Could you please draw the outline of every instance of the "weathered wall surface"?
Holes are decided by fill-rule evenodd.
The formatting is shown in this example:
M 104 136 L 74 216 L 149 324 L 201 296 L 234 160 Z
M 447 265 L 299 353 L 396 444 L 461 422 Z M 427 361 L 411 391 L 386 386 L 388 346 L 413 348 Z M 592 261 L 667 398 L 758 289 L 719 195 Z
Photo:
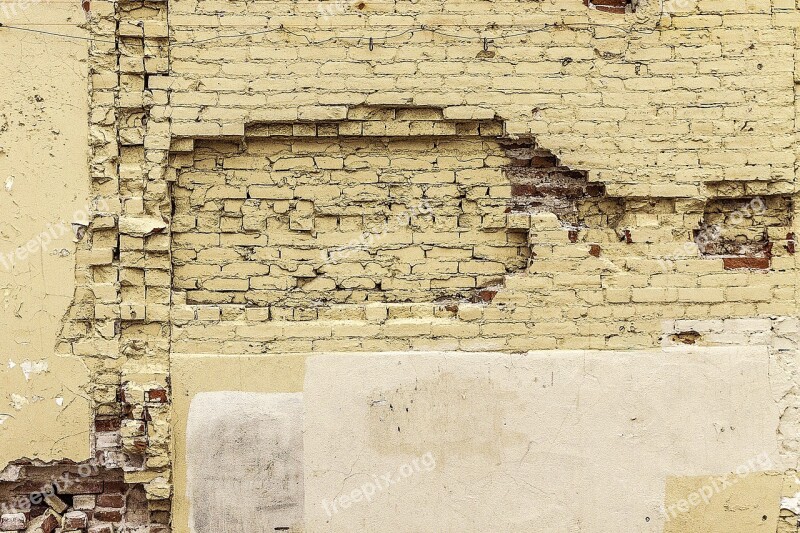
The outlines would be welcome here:
M 635 13 L 621 1 L 347 3 L 168 1 L 89 3 L 89 167 L 95 215 L 77 247 L 75 296 L 59 338 L 58 353 L 79 357 L 90 373 L 95 471 L 74 495 L 91 497 L 99 512 L 81 508 L 92 526 L 127 523 L 157 533 L 216 524 L 203 500 L 229 513 L 228 499 L 191 473 L 214 461 L 203 449 L 204 428 L 230 431 L 225 413 L 239 405 L 272 420 L 293 420 L 284 433 L 254 427 L 237 446 L 266 437 L 275 450 L 296 449 L 297 406 L 239 395 L 320 392 L 304 373 L 306 355 L 327 352 L 342 382 L 390 387 L 413 379 L 413 364 L 358 382 L 359 352 L 375 352 L 380 365 L 398 362 L 386 352 L 458 351 L 461 357 L 508 379 L 502 394 L 520 394 L 531 387 L 508 369 L 503 355 L 545 350 L 563 376 L 585 376 L 585 362 L 558 350 L 597 349 L 602 378 L 587 376 L 597 397 L 651 399 L 640 387 L 651 371 L 656 387 L 702 385 L 708 408 L 679 403 L 666 419 L 668 450 L 694 450 L 662 461 L 654 471 L 628 470 L 623 478 L 649 489 L 634 517 L 660 504 L 678 511 L 664 526 L 669 531 L 791 531 L 795 525 L 798 408 L 797 381 L 796 55 L 800 20 L 795 1 L 640 0 Z M 296 530 L 350 529 L 357 512 L 324 525 L 311 501 L 329 489 L 331 472 L 304 480 L 305 511 L 298 525 L 299 488 L 286 482 L 280 495 L 271 483 L 295 478 L 264 468 L 272 476 L 258 489 L 275 496 L 271 513 Z M 505 402 L 491 397 L 494 390 L 460 367 L 456 370 L 484 396 L 486 445 L 476 452 L 490 477 L 497 473 L 490 458 L 524 452 L 503 431 Z M 775 469 L 759 467 L 730 493 L 697 506 L 693 496 L 707 487 L 699 476 L 729 474 L 767 446 L 776 452 Z M 365 468 L 378 471 L 391 438 L 336 438 L 356 419 L 325 431 L 312 430 L 303 445 L 333 440 L 346 455 L 364 447 Z M 685 345 L 738 347 L 710 369 L 666 352 L 642 362 L 626 352 Z M 556 502 L 551 520 L 588 532 L 635 518 L 616 513 L 597 524 L 583 516 L 586 503 Z M 232 400 L 207 420 L 191 403 L 208 392 Z M 364 398 L 329 386 L 305 417 L 321 406 Z M 591 426 L 577 423 L 565 448 L 581 459 Z M 228 462 L 233 473 L 260 469 L 266 457 L 255 454 Z M 430 368 L 430 399 L 453 395 L 446 379 Z M 586 463 L 587 469 L 619 460 L 613 444 Z M 547 390 L 523 408 L 536 413 L 555 402 Z M 589 501 L 614 476 L 604 480 L 575 491 Z M 618 413 L 596 401 L 594 418 L 616 420 Z M 717 402 L 728 394 L 746 404 L 727 413 Z M 447 407 L 431 399 L 431 420 L 446 415 Z M 645 532 L 662 524 L 653 516 L 636 526 Z M 318 452 L 302 467 L 327 468 Z M 429 493 L 409 485 L 408 503 Z M 377 501 L 360 518 L 382 514 Z M 584 387 L 564 388 L 565 397 L 579 396 Z M 236 455 L 233 443 L 220 449 L 220 457 Z M 45 471 L 24 471 L 29 479 L 41 479 Z M 470 510 L 484 519 L 493 513 L 478 507 Z M 460 475 L 443 464 L 446 480 Z M 644 429 L 632 441 L 655 437 Z M 438 424 L 431 439 L 447 437 Z M 504 519 L 544 520 L 510 514 Z M 25 492 L 21 483 L 3 493 Z
M 3 74 L 0 86 L 0 211 L 4 214 L 0 232 L 0 288 L 3 300 L 0 309 L 0 372 L 0 471 L 11 460 L 26 458 L 47 461 L 63 459 L 84 460 L 90 458 L 90 405 L 85 388 L 90 376 L 81 358 L 57 353 L 57 337 L 75 288 L 76 249 L 73 223 L 86 225 L 89 219 L 88 136 L 88 77 L 87 48 L 85 41 L 61 42 L 42 35 L 0 28 L 0 52 L 3 58 Z M 79 5 L 21 5 L 15 2 L 1 2 L 0 21 L 4 24 L 37 24 L 51 28 L 80 23 L 84 17 Z M 87 38 L 88 32 L 74 27 L 71 34 Z

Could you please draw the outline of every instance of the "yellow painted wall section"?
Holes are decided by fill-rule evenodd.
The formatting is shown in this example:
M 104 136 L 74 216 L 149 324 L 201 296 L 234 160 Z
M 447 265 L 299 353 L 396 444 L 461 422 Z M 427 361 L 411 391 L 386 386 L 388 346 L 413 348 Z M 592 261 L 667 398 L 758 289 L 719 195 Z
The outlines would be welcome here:
M 0 28 L 0 54 L 3 58 L 3 74 L 0 78 L 0 211 L 3 223 L 0 227 L 0 417 L 0 469 L 11 460 L 26 458 L 48 461 L 61 459 L 84 460 L 90 458 L 90 402 L 85 388 L 90 376 L 80 357 L 57 354 L 57 338 L 75 287 L 75 235 L 72 222 L 88 222 L 88 86 L 87 46 L 85 42 L 56 40 L 50 37 L 9 28 Z M 1 2 L 0 23 L 40 29 L 66 28 L 74 35 L 86 37 L 88 32 L 74 26 L 84 21 L 79 4 Z

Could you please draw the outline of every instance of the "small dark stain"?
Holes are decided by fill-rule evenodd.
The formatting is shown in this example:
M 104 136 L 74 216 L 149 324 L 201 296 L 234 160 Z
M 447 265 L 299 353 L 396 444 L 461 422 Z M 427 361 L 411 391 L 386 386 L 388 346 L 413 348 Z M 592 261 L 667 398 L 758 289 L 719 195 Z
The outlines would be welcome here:
M 569 230 L 568 235 L 569 240 L 572 244 L 573 243 L 577 242 L 578 238 L 578 231 L 576 230 Z
M 693 345 L 697 343 L 701 336 L 698 332 L 693 330 L 682 332 L 672 335 L 671 338 L 673 342 L 679 343 L 687 345 Z

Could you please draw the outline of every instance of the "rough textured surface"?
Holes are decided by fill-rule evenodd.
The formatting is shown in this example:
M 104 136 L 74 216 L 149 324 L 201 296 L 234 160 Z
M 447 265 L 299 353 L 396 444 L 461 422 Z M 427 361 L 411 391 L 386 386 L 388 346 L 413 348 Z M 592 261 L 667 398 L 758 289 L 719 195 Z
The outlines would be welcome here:
M 8 280 L 4 323 L 12 331 L 5 351 L 23 351 L 33 370 L 76 360 L 65 372 L 37 374 L 18 395 L 2 376 L 2 404 L 32 414 L 36 428 L 53 428 L 29 447 L 15 425 L 0 428 L 25 450 L 9 447 L 12 471 L 31 467 L 24 457 L 86 460 L 90 443 L 100 477 L 113 476 L 122 485 L 97 493 L 98 517 L 159 532 L 188 528 L 185 451 L 190 397 L 199 392 L 301 392 L 304 353 L 460 350 L 466 352 L 592 349 L 631 351 L 673 344 L 767 346 L 772 386 L 796 385 L 776 403 L 766 399 L 747 408 L 780 411 L 775 436 L 783 463 L 781 497 L 795 498 L 798 413 L 795 328 L 797 310 L 796 55 L 800 47 L 798 5 L 791 0 L 697 1 L 543 0 L 535 2 L 301 3 L 286 1 L 152 0 L 75 3 L 59 31 L 89 32 L 94 42 L 53 45 L 45 36 L 0 27 L 0 44 L 12 46 L 20 74 L 44 61 L 77 92 L 53 108 L 53 122 L 79 112 L 86 120 L 84 80 L 88 80 L 89 220 L 77 226 L 77 250 Z M 19 122 L 28 125 L 49 107 L 27 91 L 0 114 L 0 163 L 27 177 L 32 167 L 71 175 L 41 188 L 59 196 L 59 209 L 82 196 L 85 149 L 35 123 L 30 144 L 20 143 Z M 49 203 L 0 176 L 20 203 L 5 205 L 19 229 Z M 48 268 L 71 273 L 75 259 L 73 304 L 62 314 L 73 285 L 46 285 Z M 796 516 L 784 508 L 775 528 L 782 533 L 796 529 Z M 737 497 L 761 501 L 762 485 L 744 485 Z M 21 76 L 13 90 L 55 86 Z M 734 472 L 738 463 L 723 460 L 703 472 Z M 691 475 L 664 469 L 646 483 Z M 712 377 L 724 386 L 741 379 L 731 370 Z M 430 212 L 405 213 L 419 200 L 431 200 Z M 91 407 L 95 424 L 67 411 Z M 197 378 L 193 387 L 175 378 L 179 369 Z M 54 390 L 62 385 L 72 391 L 59 406 Z M 36 6 L 43 24 L 59 13 Z M 98 504 L 117 502 L 122 491 L 129 495 L 124 508 Z M 685 530 L 705 531 L 707 522 L 689 522 Z M 30 324 L 41 318 L 41 335 L 31 335 Z M 773 527 L 774 508 L 758 528 Z M 30 238 L 8 234 L 15 247 Z M 51 467 L 65 471 L 73 467 L 65 460 Z M 738 526 L 751 528 L 750 514 Z

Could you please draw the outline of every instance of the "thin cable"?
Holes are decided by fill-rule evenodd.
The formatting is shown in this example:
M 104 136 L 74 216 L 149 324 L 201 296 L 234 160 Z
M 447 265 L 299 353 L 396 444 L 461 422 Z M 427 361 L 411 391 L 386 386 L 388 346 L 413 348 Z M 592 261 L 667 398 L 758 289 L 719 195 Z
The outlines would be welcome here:
M 225 35 L 212 37 L 198 40 L 172 44 L 171 47 L 176 47 L 197 44 L 214 40 L 232 38 L 240 38 L 257 35 L 265 34 L 281 30 L 281 27 L 278 27 L 259 31 L 240 34 L 230 35 Z
M 509 34 L 502 34 L 493 36 L 475 35 L 463 35 L 456 33 L 445 32 L 438 27 L 422 26 L 413 26 L 394 34 L 381 36 L 357 35 L 335 35 L 325 39 L 313 40 L 305 33 L 296 32 L 283 25 L 276 27 L 257 31 L 215 36 L 202 39 L 171 44 L 171 47 L 189 46 L 217 40 L 242 38 L 281 31 L 287 34 L 304 39 L 310 45 L 317 45 L 335 41 L 353 40 L 358 42 L 370 39 L 383 42 L 409 34 L 414 35 L 419 32 L 426 32 L 465 41 L 481 41 L 487 39 L 495 42 L 528 35 L 539 32 L 563 29 L 575 31 L 602 28 L 612 29 L 627 34 L 639 33 L 648 35 L 655 32 L 655 28 L 641 28 L 625 27 L 617 25 L 584 23 L 576 24 L 566 24 L 554 23 Z M 118 41 L 65 34 L 17 26 L 11 26 L 0 23 L 0 29 L 4 28 L 40 34 L 67 39 L 114 44 Z M 679 31 L 705 31 L 705 28 L 686 28 Z M 451 24 L 450 27 L 470 27 L 466 24 Z M 314 32 L 325 31 L 320 28 L 314 28 Z M 475 25 L 472 27 L 490 29 L 483 26 Z
M 101 42 L 105 43 L 116 44 L 116 41 L 105 40 L 88 37 L 77 36 L 46 31 L 44 30 L 35 30 L 33 29 L 15 26 L 11 26 L 0 23 L 0 28 L 5 29 L 9 29 L 42 34 L 76 40 L 80 40 L 92 42 Z

